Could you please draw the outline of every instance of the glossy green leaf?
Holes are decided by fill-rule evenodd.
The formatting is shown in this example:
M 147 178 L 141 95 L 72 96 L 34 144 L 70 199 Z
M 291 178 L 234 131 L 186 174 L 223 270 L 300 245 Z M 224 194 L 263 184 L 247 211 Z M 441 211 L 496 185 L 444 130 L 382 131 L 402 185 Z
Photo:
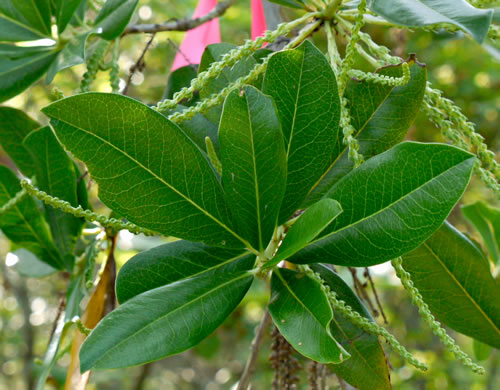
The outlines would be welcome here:
M 285 222 L 301 204 L 312 187 L 325 171 L 343 143 L 339 131 L 340 105 L 335 75 L 325 56 L 308 40 L 295 49 L 279 52 L 272 56 L 268 64 L 264 79 L 263 92 L 271 96 L 275 101 L 286 142 L 288 165 L 287 187 L 279 218 L 279 223 Z
M 17 245 L 30 251 L 42 261 L 57 269 L 62 269 L 64 265 L 51 238 L 49 229 L 35 201 L 30 196 L 25 196 L 21 201 L 4 213 L 0 214 L 0 228 L 7 238 Z M 4 205 L 19 192 L 22 190 L 19 180 L 11 170 L 4 166 L 0 165 L 0 205 Z
M 207 98 L 213 94 L 217 93 L 239 78 L 247 75 L 253 68 L 257 64 L 257 60 L 253 56 L 249 56 L 243 58 L 231 67 L 226 67 L 218 77 L 209 80 L 206 86 L 199 91 L 202 99 Z M 216 43 L 207 46 L 201 58 L 198 74 L 207 70 L 212 63 L 221 60 L 223 55 L 233 49 L 237 48 L 237 46 L 229 43 Z M 219 123 L 219 121 L 222 110 L 220 105 L 209 110 L 206 114 L 208 119 L 215 123 Z
M 56 19 L 58 30 L 58 34 L 60 34 L 64 31 L 66 27 L 73 17 L 74 14 L 80 5 L 83 0 L 55 0 L 55 11 Z
M 73 36 L 71 40 L 66 44 L 57 57 L 52 63 L 47 73 L 46 82 L 50 83 L 58 72 L 67 68 L 84 63 L 85 61 L 85 48 L 88 36 L 90 35 L 90 31 L 85 33 Z
M 342 362 L 349 355 L 333 337 L 330 330 L 330 325 L 333 318 L 333 313 L 326 296 L 319 285 L 314 280 L 303 274 L 291 270 L 279 268 L 273 271 L 271 282 L 272 296 L 269 305 L 269 310 L 275 324 L 285 339 L 301 354 L 311 359 L 325 364 Z
M 284 142 L 279 121 L 273 101 L 253 87 L 248 86 L 240 91 L 234 91 L 226 98 L 219 127 L 220 155 L 223 170 L 222 179 L 226 194 L 239 234 L 246 239 L 256 248 L 262 251 L 267 247 L 277 223 L 277 219 L 286 186 L 286 158 Z
M 57 140 L 50 127 L 47 126 L 33 131 L 24 139 L 24 144 L 30 151 L 35 165 L 36 183 L 39 188 L 51 195 L 69 202 L 74 207 L 78 207 L 77 184 L 77 176 L 73 162 Z M 60 253 L 64 256 L 69 255 L 72 261 L 74 247 L 83 225 L 83 220 L 61 210 L 46 205 L 45 209 L 54 241 Z M 67 265 L 71 269 L 71 263 Z
M 40 124 L 29 117 L 26 113 L 21 110 L 9 107 L 0 107 L 0 145 L 13 161 L 21 172 L 28 177 L 32 177 L 35 173 L 35 165 L 29 151 L 23 144 L 24 138 L 33 130 L 40 127 Z
M 482 254 L 471 241 L 449 224 L 445 223 L 436 233 L 417 249 L 403 256 L 403 266 L 410 273 L 414 284 L 418 289 L 434 315 L 445 325 L 459 332 L 474 338 L 484 343 L 500 349 L 500 291 Z
M 23 91 L 40 78 L 48 69 L 57 56 L 59 51 L 52 47 L 45 47 L 27 48 L 16 46 L 0 44 L 0 103 L 15 96 Z
M 462 29 L 474 37 L 477 41 L 481 43 L 487 35 L 488 30 L 493 14 L 493 10 L 479 9 L 474 7 L 464 0 L 368 0 L 368 7 L 375 12 L 389 21 L 397 24 L 412 27 L 418 27 L 442 23 L 450 23 Z
M 157 288 L 138 295 L 121 305 L 102 320 L 85 341 L 80 352 L 80 370 L 117 368 L 140 364 L 163 358 L 186 350 L 197 344 L 216 329 L 236 307 L 244 296 L 252 283 L 253 276 L 245 272 L 233 273 L 218 272 L 214 271 Z
M 297 220 L 288 231 L 275 256 L 265 265 L 264 269 L 275 265 L 291 256 L 306 246 L 312 240 L 316 237 L 342 212 L 342 208 L 338 202 L 332 199 L 327 198 L 319 201 L 307 209 Z
M 95 31 L 104 39 L 108 40 L 112 40 L 120 36 L 125 29 L 131 18 L 134 12 L 138 2 L 138 0 L 107 0 L 101 9 L 94 22 Z
M 99 197 L 108 206 L 132 222 L 163 234 L 195 241 L 202 241 L 216 246 L 237 247 L 243 246 L 231 228 L 232 224 L 222 188 L 207 160 L 200 151 L 179 127 L 151 108 L 133 99 L 119 95 L 99 93 L 87 93 L 60 100 L 43 109 L 44 113 L 53 119 L 53 125 L 60 141 L 78 158 L 87 164 L 90 173 L 99 186 Z
M 498 264 L 500 257 L 500 251 L 499 247 L 500 243 L 500 210 L 490 207 L 482 201 L 478 201 L 472 204 L 464 206 L 461 209 L 464 215 L 473 225 L 480 234 L 489 253 L 494 262 Z
M 223 273 L 232 273 L 250 270 L 255 262 L 255 256 L 239 250 L 231 250 L 207 246 L 203 244 L 180 240 L 175 242 L 162 245 L 140 253 L 133 257 L 121 268 L 116 281 L 116 293 L 118 301 L 122 303 L 144 292 L 182 280 L 196 276 L 214 272 Z
M 2 0 L 0 3 L 0 41 L 25 41 L 51 37 L 51 23 L 50 0 Z
M 385 355 L 377 336 L 369 334 L 358 328 L 339 314 L 335 314 L 330 327 L 333 337 L 350 353 L 351 357 L 342 363 L 328 366 L 334 373 L 359 390 L 391 390 L 390 376 Z M 369 313 L 351 289 L 340 276 L 322 264 L 314 264 L 310 267 L 320 275 L 332 291 L 336 293 L 338 298 L 343 301 L 361 315 L 373 321 Z
M 288 260 L 295 263 L 310 263 L 319 262 L 360 267 L 382 263 L 415 249 L 438 229 L 462 195 L 470 179 L 474 158 L 471 154 L 457 148 L 442 144 L 424 144 L 412 142 L 404 142 L 387 151 L 372 158 L 345 176 L 327 193 L 327 197 L 337 200 L 342 205 L 343 213 L 310 245 Z
M 359 152 L 367 159 L 384 152 L 404 139 L 411 124 L 415 118 L 421 105 L 427 82 L 427 70 L 425 66 L 417 62 L 412 56 L 409 60 L 411 78 L 408 84 L 396 87 L 373 83 L 362 82 L 352 79 L 348 84 L 346 90 L 346 98 L 350 101 L 351 123 L 356 130 L 355 135 L 359 145 Z M 348 157 L 348 147 L 342 144 L 339 152 L 313 188 L 307 199 L 306 205 L 311 203 L 322 197 L 335 183 L 353 169 L 353 163 Z M 377 72 L 382 75 L 393 77 L 402 77 L 401 65 L 380 68 Z

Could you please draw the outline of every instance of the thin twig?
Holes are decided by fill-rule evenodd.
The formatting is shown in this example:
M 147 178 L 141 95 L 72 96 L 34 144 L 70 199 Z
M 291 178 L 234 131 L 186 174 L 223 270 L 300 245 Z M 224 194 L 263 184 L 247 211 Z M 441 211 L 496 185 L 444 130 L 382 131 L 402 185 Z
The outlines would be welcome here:
M 141 70 L 142 71 L 145 65 L 144 60 L 145 55 L 146 53 L 149 49 L 154 39 L 156 34 L 154 33 L 153 33 L 150 38 L 143 50 L 140 56 L 136 62 L 133 66 L 131 66 L 129 75 L 125 86 L 122 93 L 123 95 L 127 95 L 127 92 L 132 80 L 133 75 L 134 75 L 137 70 Z
M 184 18 L 179 20 L 171 21 L 161 24 L 140 24 L 128 26 L 123 33 L 122 36 L 130 34 L 143 33 L 154 33 L 168 31 L 186 31 L 191 30 L 205 23 L 223 15 L 237 0 L 228 0 L 223 2 L 218 3 L 214 9 L 205 15 L 197 18 Z
M 388 324 L 388 322 L 384 311 L 382 306 L 372 278 L 368 268 L 366 266 L 364 275 L 368 280 L 370 284 L 377 304 L 379 311 L 383 318 L 384 324 Z
M 265 313 L 256 331 L 255 336 L 251 344 L 251 350 L 250 355 L 245 366 L 243 373 L 238 383 L 236 390 L 246 390 L 249 385 L 250 379 L 254 372 L 260 350 L 262 346 L 267 327 L 269 326 L 271 318 L 268 310 L 266 309 Z
M 374 317 L 378 317 L 379 313 L 378 312 L 374 306 L 370 298 L 364 289 L 365 285 L 358 279 L 357 274 L 357 269 L 353 267 L 349 267 L 349 269 L 351 273 L 357 295 L 368 304 L 369 307 L 374 316 Z

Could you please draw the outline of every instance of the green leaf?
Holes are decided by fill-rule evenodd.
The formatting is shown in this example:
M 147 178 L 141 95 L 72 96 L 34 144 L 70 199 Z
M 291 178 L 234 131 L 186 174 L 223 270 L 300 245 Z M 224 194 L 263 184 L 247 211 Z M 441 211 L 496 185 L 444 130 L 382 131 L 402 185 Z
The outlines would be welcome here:
M 492 19 L 493 10 L 481 9 L 475 8 L 464 0 L 368 0 L 368 7 L 373 11 L 393 23 L 410 27 L 419 27 L 442 23 L 450 23 L 462 29 L 474 37 L 480 44 L 486 36 Z
M 74 164 L 57 140 L 49 126 L 33 131 L 24 139 L 24 146 L 30 150 L 35 165 L 36 183 L 39 188 L 51 195 L 69 202 L 74 207 L 78 206 L 76 175 Z M 46 205 L 45 210 L 54 241 L 61 254 L 72 260 L 67 266 L 71 269 L 73 260 L 73 251 L 84 221 L 59 209 Z
M 13 161 L 21 172 L 28 177 L 32 177 L 35 173 L 35 165 L 29 151 L 23 144 L 24 138 L 33 130 L 40 127 L 40 124 L 31 118 L 21 110 L 9 107 L 0 107 L 0 145 Z
M 335 200 L 326 198 L 321 200 L 314 204 L 305 211 L 290 228 L 274 257 L 263 267 L 265 269 L 275 265 L 291 256 L 303 248 L 329 225 L 342 211 L 340 204 Z
M 160 359 L 187 350 L 201 341 L 216 329 L 236 307 L 244 296 L 252 283 L 253 276 L 245 272 L 227 273 L 215 270 L 202 275 L 172 283 L 143 293 L 127 301 L 104 318 L 91 333 L 82 346 L 80 353 L 81 371 L 84 372 L 90 369 L 105 369 L 132 366 Z
M 0 227 L 5 236 L 17 245 L 30 251 L 42 261 L 57 269 L 63 269 L 64 265 L 51 238 L 49 229 L 33 198 L 25 196 L 21 201 L 4 213 L 0 214 Z M 4 166 L 0 165 L 0 205 L 4 205 L 19 192 L 22 190 L 19 180 L 11 170 Z
M 107 0 L 96 18 L 94 22 L 95 31 L 104 39 L 108 40 L 112 40 L 120 36 L 125 29 L 131 18 L 134 12 L 138 2 L 138 0 Z
M 79 7 L 82 0 L 55 0 L 55 9 L 56 19 L 58 30 L 59 35 L 64 31 L 66 27 L 73 17 L 74 14 Z
M 385 151 L 403 140 L 421 105 L 427 82 L 427 70 L 425 65 L 419 64 L 413 56 L 409 60 L 411 78 L 408 84 L 396 87 L 373 83 L 362 82 L 352 79 L 348 84 L 346 90 L 346 98 L 350 101 L 351 123 L 356 130 L 355 135 L 360 148 L 359 152 L 367 159 Z M 354 164 L 348 157 L 348 147 L 342 144 L 337 155 L 312 189 L 308 197 L 306 205 L 311 203 L 322 197 L 335 183 L 353 169 Z M 402 65 L 392 65 L 377 70 L 379 74 L 392 77 L 402 77 Z
M 227 199 L 235 220 L 239 234 L 246 239 L 256 248 L 262 251 L 266 248 L 275 228 L 286 185 L 286 157 L 283 137 L 279 121 L 273 101 L 253 87 L 248 86 L 241 91 L 234 91 L 226 98 L 219 127 L 219 138 L 221 147 L 222 179 Z
M 219 140 L 217 135 L 218 129 L 217 125 L 202 114 L 197 113 L 192 119 L 183 121 L 178 125 L 186 134 L 201 150 L 206 151 L 205 137 L 209 136 L 217 153 L 219 151 Z M 168 113 L 178 112 L 182 111 L 187 107 L 180 104 L 178 104 L 176 108 Z
M 263 83 L 263 92 L 273 97 L 275 101 L 286 142 L 288 165 L 287 187 L 284 200 L 279 217 L 279 223 L 285 222 L 301 204 L 313 186 L 326 170 L 342 144 L 339 131 L 340 105 L 335 75 L 325 56 L 308 40 L 295 49 L 279 52 L 273 55 L 268 64 Z
M 39 0 L 35 1 L 29 0 L 2 0 L 0 3 L 0 41 L 25 41 L 51 37 L 51 9 L 49 0 Z
M 479 361 L 486 361 L 490 356 L 492 352 L 492 348 L 490 346 L 473 339 L 473 349 L 475 358 Z
M 53 119 L 53 126 L 60 141 L 78 158 L 87 164 L 90 173 L 99 185 L 99 197 L 106 205 L 135 224 L 164 234 L 195 241 L 202 241 L 216 246 L 239 247 L 243 245 L 231 228 L 232 224 L 222 188 L 206 158 L 179 127 L 151 108 L 133 99 L 119 95 L 99 93 L 87 93 L 60 100 L 43 109 L 44 113 Z
M 320 262 L 359 267 L 382 263 L 415 249 L 438 229 L 462 195 L 470 179 L 474 159 L 472 155 L 457 148 L 442 144 L 424 144 L 412 142 L 404 142 L 385 152 L 372 158 L 345 176 L 327 193 L 327 197 L 337 200 L 342 205 L 343 213 L 310 245 L 288 260 L 295 263 L 309 263 Z
M 73 36 L 71 40 L 67 43 L 53 62 L 48 70 L 46 80 L 47 84 L 51 82 L 57 73 L 67 68 L 84 63 L 85 61 L 85 48 L 88 36 L 91 34 L 87 31 L 85 33 Z
M 500 251 L 499 247 L 500 239 L 500 210 L 490 207 L 482 201 L 478 201 L 472 204 L 464 206 L 461 209 L 464 215 L 472 224 L 480 234 L 489 253 L 494 262 L 498 264 L 500 257 Z
M 18 257 L 18 262 L 12 267 L 21 275 L 27 277 L 41 278 L 55 273 L 58 270 L 40 260 L 32 253 L 26 249 L 20 248 L 12 253 Z
M 253 56 L 249 56 L 243 58 L 231 67 L 225 67 L 221 74 L 218 77 L 210 79 L 205 87 L 200 90 L 200 96 L 202 99 L 210 97 L 212 94 L 216 94 L 233 82 L 239 78 L 247 75 L 253 68 L 257 64 L 257 60 Z M 225 43 L 216 43 L 207 46 L 201 58 L 198 74 L 207 70 L 212 63 L 221 60 L 224 54 L 237 47 L 236 45 Z M 219 121 L 222 110 L 220 105 L 209 110 L 206 115 L 208 119 L 215 123 L 219 123 Z
M 0 102 L 7 100 L 19 94 L 40 78 L 48 69 L 59 53 L 54 47 L 43 47 L 27 48 L 16 46 L 0 44 Z
M 333 313 L 326 296 L 319 285 L 314 280 L 303 274 L 291 270 L 279 268 L 273 271 L 271 282 L 272 296 L 269 305 L 269 310 L 275 324 L 285 339 L 301 354 L 311 359 L 324 364 L 333 363 L 340 363 L 346 358 L 350 356 L 333 337 L 330 330 L 330 325 L 333 318 Z
M 303 8 L 304 6 L 304 2 L 301 0 L 269 0 L 270 2 L 293 8 Z
M 490 272 L 489 263 L 485 260 L 483 255 L 471 241 L 449 224 L 445 223 L 436 233 L 417 249 L 403 256 L 403 266 L 411 275 L 412 280 L 432 312 L 442 323 L 459 332 L 474 338 L 484 343 L 500 349 L 500 290 Z
M 360 390 L 391 390 L 390 376 L 385 355 L 377 336 L 369 334 L 358 328 L 340 315 L 335 315 L 330 326 L 332 335 L 346 350 L 351 355 L 349 359 L 339 364 L 329 365 L 330 369 L 336 374 L 350 384 Z M 340 276 L 322 264 L 314 264 L 310 267 L 319 274 L 332 291 L 336 293 L 337 297 L 363 316 L 373 321 L 369 313 L 351 289 Z
M 182 88 L 190 86 L 191 80 L 197 76 L 197 65 L 189 65 L 178 68 L 170 74 L 166 90 L 163 99 L 172 99 L 175 93 L 179 92 Z M 186 106 L 191 106 L 196 103 L 199 99 L 199 91 L 194 91 L 193 98 L 188 101 L 181 101 Z
M 118 301 L 122 304 L 132 298 L 144 292 L 182 280 L 196 276 L 214 272 L 223 273 L 231 273 L 250 270 L 255 262 L 255 256 L 239 250 L 231 250 L 207 246 L 203 244 L 180 240 L 175 242 L 162 245 L 140 253 L 133 257 L 121 268 L 116 281 L 116 293 Z

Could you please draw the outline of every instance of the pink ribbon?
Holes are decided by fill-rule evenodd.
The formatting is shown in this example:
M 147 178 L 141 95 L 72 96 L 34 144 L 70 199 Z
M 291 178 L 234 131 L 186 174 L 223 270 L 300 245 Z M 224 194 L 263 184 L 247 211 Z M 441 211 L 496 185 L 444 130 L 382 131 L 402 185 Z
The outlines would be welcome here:
M 194 64 L 199 64 L 203 53 L 207 45 L 221 42 L 219 22 L 218 17 L 201 25 L 194 29 L 187 32 L 173 63 L 171 72 L 183 66 Z M 251 35 L 253 39 L 263 35 L 267 28 L 263 6 L 261 0 L 251 0 L 252 18 Z M 192 18 L 197 18 L 205 15 L 214 9 L 217 4 L 217 0 L 200 0 Z
M 251 32 L 252 40 L 254 40 L 258 37 L 264 35 L 264 33 L 267 29 L 266 22 L 263 5 L 261 0 L 251 0 L 252 14 L 252 21 Z
M 207 45 L 221 42 L 220 30 L 218 18 L 216 18 L 201 25 L 194 29 L 187 32 L 183 41 L 180 47 L 180 51 L 176 56 L 171 71 L 173 71 L 183 66 L 194 64 L 199 64 L 203 53 Z M 192 18 L 197 18 L 205 15 L 215 8 L 218 0 L 200 0 Z

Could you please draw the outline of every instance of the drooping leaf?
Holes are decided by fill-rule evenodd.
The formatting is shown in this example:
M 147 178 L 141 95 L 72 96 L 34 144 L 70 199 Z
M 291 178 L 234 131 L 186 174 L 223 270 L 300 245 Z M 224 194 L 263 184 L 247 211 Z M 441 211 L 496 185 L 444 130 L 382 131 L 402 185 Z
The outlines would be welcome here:
M 295 49 L 279 52 L 273 55 L 268 64 L 263 83 L 263 92 L 273 97 L 276 104 L 286 143 L 288 164 L 287 187 L 279 218 L 279 223 L 285 222 L 301 204 L 314 184 L 322 175 L 338 153 L 342 143 L 339 132 L 340 105 L 335 75 L 325 56 L 308 40 Z
M 24 48 L 24 47 L 0 44 L 0 103 L 19 94 L 36 81 L 48 70 L 51 64 L 56 58 L 58 54 L 58 49 L 51 47 Z
M 437 232 L 417 249 L 403 256 L 403 266 L 411 275 L 412 280 L 432 312 L 442 323 L 459 332 L 474 338 L 484 343 L 500 349 L 500 291 L 482 254 L 471 241 L 449 224 L 445 223 Z
M 29 0 L 2 0 L 0 3 L 0 41 L 25 41 L 34 40 L 51 37 L 51 23 L 50 0 L 39 0 L 35 1 Z
M 82 296 L 79 284 L 81 280 L 79 276 L 77 278 L 71 281 L 66 294 L 66 304 L 64 312 L 60 316 L 57 322 L 49 344 L 45 353 L 40 373 L 37 378 L 36 390 L 44 390 L 47 379 L 56 365 L 58 352 L 63 342 L 66 335 L 72 324 L 71 320 L 76 316 L 79 315 L 79 306 Z
M 253 280 L 253 276 L 245 272 L 231 273 L 222 273 L 214 271 L 160 287 L 138 295 L 121 305 L 102 320 L 85 341 L 80 352 L 81 370 L 115 368 L 136 365 L 156 360 L 187 350 L 198 343 L 215 330 L 234 309 L 245 295 Z
M 473 349 L 475 358 L 479 361 L 483 361 L 487 360 L 490 356 L 492 351 L 492 347 L 490 346 L 473 339 Z
M 332 371 L 350 384 L 360 390 L 391 390 L 390 376 L 385 356 L 377 336 L 369 334 L 358 328 L 339 314 L 335 314 L 330 327 L 333 337 L 350 353 L 351 357 L 342 363 L 329 365 Z M 319 274 L 332 291 L 336 293 L 338 298 L 343 301 L 357 312 L 366 318 L 372 320 L 370 314 L 342 278 L 325 266 L 320 264 L 314 264 L 310 267 Z
M 95 31 L 104 39 L 108 40 L 112 40 L 120 36 L 125 29 L 131 18 L 134 12 L 138 2 L 138 0 L 107 0 L 101 9 L 94 22 Z
M 114 285 L 114 262 L 108 259 L 97 286 L 90 297 L 84 312 L 81 317 L 82 324 L 89 329 L 94 329 L 103 316 L 106 314 L 110 286 Z M 79 353 L 82 345 L 86 337 L 82 332 L 78 331 L 74 333 L 71 349 L 71 360 L 68 368 L 64 390 L 85 389 L 87 383 L 91 372 L 80 372 L 80 362 Z
M 442 23 L 450 23 L 462 29 L 474 37 L 480 44 L 486 37 L 493 13 L 492 9 L 479 9 L 474 7 L 464 0 L 368 0 L 368 7 L 375 12 L 389 21 L 399 25 L 411 27 L 419 27 Z
M 474 160 L 472 155 L 457 148 L 442 144 L 424 144 L 412 142 L 404 142 L 383 153 L 372 158 L 345 176 L 327 193 L 327 197 L 337 200 L 342 205 L 343 213 L 331 224 L 308 246 L 288 260 L 295 263 L 310 263 L 319 262 L 360 267 L 382 263 L 415 249 L 438 229 L 462 195 L 469 181 Z
M 324 364 L 341 362 L 350 355 L 333 337 L 330 330 L 330 325 L 333 318 L 333 313 L 327 298 L 319 285 L 312 279 L 305 275 L 291 270 L 278 268 L 274 270 L 271 281 L 272 296 L 269 305 L 269 311 L 275 324 L 285 339 L 301 354 L 311 359 Z
M 30 153 L 23 144 L 24 138 L 33 130 L 40 127 L 40 124 L 31 118 L 21 110 L 9 107 L 0 107 L 0 144 L 5 151 L 24 175 L 31 178 L 35 173 L 35 166 Z
M 63 261 L 59 255 L 51 237 L 49 229 L 33 198 L 25 196 L 21 201 L 4 213 L 0 214 L 0 228 L 5 235 L 19 247 L 25 248 L 30 251 L 42 261 L 57 269 L 63 269 L 64 265 Z M 0 205 L 4 205 L 18 193 L 22 190 L 20 183 L 16 176 L 11 170 L 4 166 L 0 165 Z
M 305 211 L 292 226 L 287 233 L 277 252 L 273 258 L 265 265 L 264 269 L 275 265 L 291 256 L 303 248 L 331 223 L 342 211 L 340 204 L 336 201 L 332 199 L 327 198 L 321 200 L 314 204 Z
M 50 127 L 47 126 L 33 131 L 24 139 L 24 145 L 30 151 L 35 164 L 36 180 L 37 186 L 48 194 L 67 201 L 74 207 L 78 206 L 76 175 L 74 164 L 57 140 Z M 68 269 L 72 268 L 74 246 L 82 228 L 83 220 L 61 210 L 46 205 L 45 210 L 54 241 L 60 253 L 68 259 Z
M 13 267 L 18 273 L 26 277 L 41 278 L 53 274 L 58 270 L 40 260 L 31 252 L 25 249 L 21 248 L 12 253 L 18 257 L 18 261 Z
M 67 25 L 72 19 L 74 14 L 80 5 L 83 0 L 55 0 L 55 9 L 56 19 L 58 30 L 59 35 L 64 31 Z
M 234 91 L 226 98 L 219 127 L 220 155 L 222 166 L 222 180 L 226 194 L 239 234 L 246 239 L 256 248 L 262 251 L 267 247 L 275 228 L 286 185 L 286 157 L 283 136 L 273 100 L 253 87 L 248 86 L 241 91 Z
M 197 65 L 188 65 L 179 68 L 172 72 L 169 77 L 167 87 L 164 95 L 164 99 L 172 99 L 175 93 L 179 92 L 182 88 L 190 86 L 191 80 L 197 76 Z M 190 106 L 199 101 L 199 91 L 194 91 L 193 98 L 188 101 L 181 101 L 186 106 Z
M 255 256 L 239 250 L 231 250 L 205 246 L 207 245 L 182 240 L 162 245 L 140 253 L 129 260 L 120 270 L 116 283 L 116 293 L 118 301 L 122 304 L 132 298 L 144 292 L 195 276 L 214 272 L 223 273 L 232 273 L 250 270 L 255 262 Z
M 492 208 L 481 201 L 478 201 L 472 204 L 464 206 L 461 209 L 465 217 L 470 221 L 480 234 L 489 253 L 494 262 L 498 263 L 500 256 L 500 251 L 499 247 L 500 243 L 500 210 Z
M 411 80 L 405 85 L 396 87 L 374 83 L 361 82 L 353 79 L 348 83 L 346 90 L 346 97 L 350 103 L 351 123 L 356 130 L 356 136 L 359 146 L 359 152 L 367 159 L 385 151 L 403 140 L 421 105 L 427 82 L 427 70 L 425 65 L 419 64 L 413 56 L 408 61 L 410 68 Z M 306 202 L 307 205 L 322 197 L 335 183 L 352 170 L 354 164 L 348 157 L 348 147 L 342 144 L 339 154 L 335 158 L 312 189 Z M 392 77 L 402 77 L 401 65 L 383 67 L 376 72 L 380 74 Z
M 152 109 L 136 100 L 119 95 L 98 93 L 87 93 L 60 100 L 42 110 L 53 119 L 53 125 L 58 137 L 68 150 L 85 163 L 99 186 L 99 198 L 112 209 L 132 222 L 163 234 L 195 241 L 202 241 L 216 246 L 237 247 L 243 246 L 231 228 L 231 218 L 224 197 L 223 190 L 207 160 L 180 128 Z
M 243 58 L 231 67 L 226 67 L 218 77 L 209 80 L 206 86 L 199 91 L 201 99 L 207 98 L 211 95 L 219 92 L 224 88 L 241 77 L 246 76 L 257 63 L 256 59 L 252 56 L 248 56 Z M 199 67 L 198 74 L 207 70 L 212 63 L 221 60 L 223 55 L 238 46 L 228 43 L 216 43 L 207 46 L 202 56 Z M 222 106 L 217 106 L 209 110 L 206 114 L 208 119 L 215 123 L 219 123 L 220 116 L 222 111 Z
M 73 36 L 71 40 L 67 43 L 55 60 L 52 63 L 47 73 L 46 82 L 50 83 L 58 72 L 67 68 L 84 63 L 85 59 L 85 48 L 87 39 L 91 32 L 86 32 L 81 34 Z

